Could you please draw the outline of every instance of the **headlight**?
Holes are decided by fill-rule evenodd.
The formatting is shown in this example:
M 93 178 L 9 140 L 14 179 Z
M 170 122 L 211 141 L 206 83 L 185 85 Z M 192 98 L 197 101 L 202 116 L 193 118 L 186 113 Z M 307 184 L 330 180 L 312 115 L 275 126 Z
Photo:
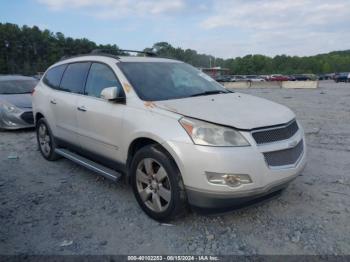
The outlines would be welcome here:
M 14 105 L 12 105 L 12 104 L 5 101 L 0 101 L 0 107 L 4 109 L 7 113 L 11 113 L 16 114 L 21 112 L 21 110 Z
M 215 146 L 228 147 L 233 146 L 231 147 L 238 146 L 248 146 L 250 145 L 246 139 L 237 131 L 233 129 L 213 124 L 195 119 L 184 117 L 179 120 L 180 123 L 189 135 L 195 144 L 200 145 Z

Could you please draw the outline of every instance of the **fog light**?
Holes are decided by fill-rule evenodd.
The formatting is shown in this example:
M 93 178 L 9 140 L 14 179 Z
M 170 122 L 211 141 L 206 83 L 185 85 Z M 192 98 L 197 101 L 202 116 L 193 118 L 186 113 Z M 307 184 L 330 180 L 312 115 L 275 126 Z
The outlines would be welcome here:
M 226 174 L 220 173 L 206 172 L 207 178 L 210 183 L 220 185 L 227 185 L 232 187 L 236 187 L 242 184 L 247 184 L 252 183 L 252 180 L 249 175 L 245 174 Z

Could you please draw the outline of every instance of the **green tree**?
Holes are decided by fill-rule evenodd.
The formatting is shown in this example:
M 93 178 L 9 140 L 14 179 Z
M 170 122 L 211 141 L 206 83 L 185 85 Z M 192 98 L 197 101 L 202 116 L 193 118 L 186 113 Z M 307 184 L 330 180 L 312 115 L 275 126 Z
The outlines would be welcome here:
M 120 51 L 118 45 L 99 45 L 85 38 L 79 39 L 67 37 L 61 32 L 54 33 L 48 30 L 41 30 L 36 26 L 31 27 L 27 26 L 18 27 L 20 26 L 8 23 L 0 24 L 0 74 L 25 74 L 29 75 L 44 71 L 49 66 L 66 56 L 89 53 L 94 49 L 107 49 L 112 53 L 120 55 L 129 55 Z M 191 64 L 197 67 L 221 66 L 229 69 L 232 74 L 265 74 L 280 73 L 285 74 L 308 73 L 328 73 L 335 72 L 350 71 L 350 50 L 342 51 L 337 51 L 326 54 L 321 54 L 314 56 L 304 57 L 281 55 L 270 57 L 257 54 L 240 57 L 224 59 L 205 54 L 200 54 L 196 51 L 191 49 L 183 49 L 179 47 L 173 47 L 169 42 L 157 42 L 151 47 L 145 48 L 144 51 L 151 51 L 160 56 L 177 59 Z

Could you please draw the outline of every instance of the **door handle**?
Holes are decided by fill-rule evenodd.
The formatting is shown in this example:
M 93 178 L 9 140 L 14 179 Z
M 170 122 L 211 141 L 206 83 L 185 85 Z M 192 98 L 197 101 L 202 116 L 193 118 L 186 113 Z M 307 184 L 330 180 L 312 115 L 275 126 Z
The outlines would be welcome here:
M 86 106 L 81 106 L 77 107 L 78 110 L 84 112 L 88 110 L 84 107 Z
M 57 103 L 55 99 L 53 99 L 49 101 L 51 102 L 49 103 L 56 105 L 54 104 L 58 104 Z

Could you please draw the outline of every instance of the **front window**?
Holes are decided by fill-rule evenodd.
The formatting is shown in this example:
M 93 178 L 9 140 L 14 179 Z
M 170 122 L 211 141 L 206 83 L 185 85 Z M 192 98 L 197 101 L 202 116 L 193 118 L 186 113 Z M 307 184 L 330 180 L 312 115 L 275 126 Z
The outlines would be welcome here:
M 12 80 L 0 81 L 0 94 L 18 94 L 31 93 L 38 81 L 33 79 L 34 80 Z
M 147 101 L 155 101 L 184 98 L 203 94 L 226 93 L 229 92 L 214 80 L 204 73 L 185 63 L 171 62 L 122 62 L 117 64 L 130 82 L 141 99 Z
M 91 96 L 99 98 L 103 89 L 109 87 L 113 87 L 120 86 L 120 84 L 112 70 L 106 65 L 98 63 L 93 63 L 91 66 L 88 77 L 86 82 L 85 91 L 85 95 Z

